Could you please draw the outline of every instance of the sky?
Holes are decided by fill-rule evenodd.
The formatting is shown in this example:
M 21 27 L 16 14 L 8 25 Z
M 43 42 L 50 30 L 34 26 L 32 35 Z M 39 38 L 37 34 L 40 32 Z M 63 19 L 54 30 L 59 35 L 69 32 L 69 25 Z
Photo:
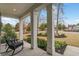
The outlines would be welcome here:
M 41 9 L 39 16 L 39 24 L 44 23 L 45 23 L 47 22 L 46 18 L 47 20 L 47 14 L 46 9 Z M 31 16 L 27 16 L 24 20 L 24 22 L 28 24 L 29 23 L 31 22 L 30 17 Z
M 75 24 L 79 23 L 79 4 L 77 3 L 65 3 L 63 7 L 64 15 L 63 14 L 64 18 L 63 19 L 65 24 L 67 25 L 70 24 Z M 7 24 L 5 23 L 9 23 L 13 25 L 13 26 L 17 25 L 15 24 L 19 22 L 18 19 L 17 20 L 12 18 L 2 17 L 2 23 Z M 46 19 L 47 13 L 45 9 L 43 9 L 40 11 L 40 15 L 39 18 L 40 18 L 39 22 L 42 23 L 44 23 L 42 22 L 46 23 Z M 26 19 L 25 17 L 25 22 L 27 23 L 31 22 L 30 19 L 29 15 Z
M 2 20 L 1 18 L 3 24 L 5 24 L 9 23 L 13 26 L 14 26 L 20 21 L 17 19 L 5 17 L 2 16 Z
M 64 21 L 66 25 L 69 24 L 75 24 L 79 23 L 79 3 L 69 3 L 71 4 L 66 3 L 65 5 L 64 3 L 64 9 L 63 7 L 64 11 Z

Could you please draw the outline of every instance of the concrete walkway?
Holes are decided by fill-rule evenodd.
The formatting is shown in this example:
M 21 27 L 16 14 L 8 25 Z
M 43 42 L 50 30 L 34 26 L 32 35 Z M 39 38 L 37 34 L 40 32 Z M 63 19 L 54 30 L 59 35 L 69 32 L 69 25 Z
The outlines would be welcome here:
M 64 56 L 79 56 L 79 47 L 69 46 L 67 46 L 65 52 L 64 51 Z

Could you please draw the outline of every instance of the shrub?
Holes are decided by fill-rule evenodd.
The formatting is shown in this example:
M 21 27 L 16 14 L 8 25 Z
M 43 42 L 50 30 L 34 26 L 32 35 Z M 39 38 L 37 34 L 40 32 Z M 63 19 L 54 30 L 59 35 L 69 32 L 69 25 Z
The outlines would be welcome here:
M 1 38 L 0 38 L 1 44 L 4 43 L 5 43 L 4 37 L 3 39 Z
M 66 42 L 62 41 L 55 41 L 55 48 L 58 49 L 59 49 L 67 45 Z
M 47 36 L 47 33 L 39 33 L 38 36 Z
M 9 38 L 5 33 L 4 36 L 1 36 L 1 43 L 5 43 L 5 40 L 8 40 Z
M 47 23 L 42 23 L 39 28 L 41 31 L 45 30 L 47 27 Z
M 38 47 L 44 50 L 46 50 L 47 44 L 47 42 L 45 40 L 41 39 L 38 38 L 37 41 Z M 31 43 L 31 38 L 30 37 L 25 40 L 29 43 Z
M 65 38 L 67 36 L 64 34 L 62 34 L 57 36 L 55 35 L 56 38 Z
M 38 47 L 46 51 L 47 45 L 47 41 L 46 41 L 43 39 L 37 39 Z M 63 49 L 61 48 L 67 45 L 66 42 L 62 41 L 55 41 L 55 49 Z M 29 36 L 29 39 L 28 37 L 26 41 L 30 43 L 31 43 L 31 38 Z
M 5 40 L 11 39 L 15 39 L 16 38 L 16 34 L 14 30 L 13 31 L 13 27 L 9 24 L 6 24 L 3 29 L 4 33 L 5 32 L 3 36 L 2 37 L 1 42 L 4 43 L 5 43 Z
M 41 36 L 42 36 L 42 33 L 40 33 L 36 35 Z
M 29 43 L 31 43 L 31 38 L 30 37 L 25 40 Z
M 66 42 L 62 41 L 55 41 L 55 51 L 61 54 L 63 54 L 67 45 Z
M 42 50 L 46 50 L 47 44 L 47 42 L 43 39 L 39 39 L 37 40 L 38 46 L 38 47 L 44 49 Z
M 61 37 L 66 37 L 66 35 L 65 34 L 61 34 Z

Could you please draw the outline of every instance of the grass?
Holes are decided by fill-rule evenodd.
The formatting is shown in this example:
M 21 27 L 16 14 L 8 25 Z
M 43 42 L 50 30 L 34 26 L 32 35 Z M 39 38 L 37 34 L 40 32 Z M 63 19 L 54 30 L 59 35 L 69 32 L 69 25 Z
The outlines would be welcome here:
M 71 34 L 73 33 L 66 33 L 64 34 L 68 37 L 64 38 L 56 38 L 57 41 L 64 41 L 69 45 L 79 47 L 79 34 L 77 33 Z
M 66 38 L 55 38 L 56 41 L 65 41 L 68 45 L 71 45 L 71 46 L 76 46 L 76 47 L 79 47 L 79 34 L 77 33 L 72 34 L 72 33 L 64 33 L 63 31 L 59 31 L 59 34 L 61 34 L 64 33 L 67 36 Z M 47 40 L 47 37 L 46 36 L 38 36 L 38 38 L 42 39 Z M 30 36 L 30 34 L 24 34 L 24 39 L 27 39 L 29 35 Z M 41 33 L 44 33 L 44 32 L 41 32 Z M 40 31 L 39 31 L 40 32 Z

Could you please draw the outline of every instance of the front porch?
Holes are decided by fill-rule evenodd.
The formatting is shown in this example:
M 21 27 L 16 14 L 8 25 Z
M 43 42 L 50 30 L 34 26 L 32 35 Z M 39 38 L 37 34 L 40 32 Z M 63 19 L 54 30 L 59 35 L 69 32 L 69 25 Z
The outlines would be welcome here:
M 19 20 L 19 39 L 22 40 L 23 40 L 23 21 L 25 17 L 30 16 L 31 22 L 31 45 L 30 45 L 27 43 L 25 43 L 24 48 L 25 49 L 21 52 L 15 55 L 39 55 L 37 56 L 42 55 L 40 56 L 46 55 L 50 55 L 48 54 L 54 55 L 55 53 L 55 51 L 54 42 L 55 44 L 54 39 L 54 23 L 55 15 L 56 13 L 54 12 L 58 9 L 54 9 L 57 7 L 57 4 L 10 4 L 9 3 L 10 7 L 8 7 L 8 4 L 2 4 L 0 5 L 1 11 L 1 16 L 3 16 L 15 18 Z M 48 27 L 47 32 L 47 39 L 48 37 L 47 44 L 47 52 L 44 51 L 38 48 L 37 43 L 37 35 L 38 31 L 37 28 L 39 17 L 39 13 L 41 12 L 39 12 L 41 8 L 45 8 L 47 11 L 47 29 Z M 2 51 L 5 51 L 5 49 L 3 45 L 1 48 Z M 1 54 L 4 55 L 10 55 L 8 54 Z M 18 48 L 17 50 L 19 50 Z M 12 8 L 13 7 L 15 8 Z M 31 48 L 33 49 L 30 49 Z
M 17 48 L 14 54 L 14 56 L 52 56 L 50 55 L 45 51 L 39 48 L 33 49 L 29 48 L 32 46 L 30 44 L 24 41 L 24 48 L 21 52 L 20 49 L 21 51 L 21 47 Z M 12 51 L 7 52 L 3 52 L 6 51 L 5 44 L 2 44 L 1 47 L 1 56 L 10 56 L 12 53 Z M 60 54 L 56 53 L 53 55 L 60 56 Z M 19 51 L 19 52 L 18 53 L 18 51 Z

